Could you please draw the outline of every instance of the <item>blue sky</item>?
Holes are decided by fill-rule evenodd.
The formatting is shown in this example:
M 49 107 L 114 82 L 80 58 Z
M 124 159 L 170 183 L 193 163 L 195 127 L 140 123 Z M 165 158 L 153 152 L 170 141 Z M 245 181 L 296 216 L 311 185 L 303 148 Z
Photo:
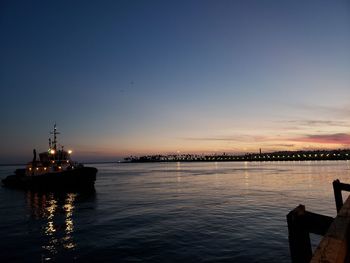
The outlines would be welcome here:
M 46 151 L 49 132 L 55 120 L 61 133 L 61 143 L 74 149 L 77 158 L 83 160 L 110 160 L 131 154 L 183 152 L 240 152 L 264 150 L 349 147 L 350 81 L 350 1 L 272 1 L 234 1 L 2 1 L 0 5 L 0 83 L 2 94 L 0 100 L 1 120 L 0 162 L 24 161 L 30 158 L 32 148 Z

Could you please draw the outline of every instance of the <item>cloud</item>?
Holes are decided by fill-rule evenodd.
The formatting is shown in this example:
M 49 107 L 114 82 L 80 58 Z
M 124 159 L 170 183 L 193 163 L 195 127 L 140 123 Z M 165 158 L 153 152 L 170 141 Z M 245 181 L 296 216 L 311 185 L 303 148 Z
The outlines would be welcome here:
M 341 117 L 345 117 L 349 116 L 350 112 L 350 105 L 346 105 L 337 107 L 324 106 L 318 105 L 298 105 L 298 108 L 300 108 L 304 109 L 308 111 L 315 112 L 318 114 L 324 115 L 328 115 Z
M 236 135 L 234 136 L 226 136 L 206 137 L 189 137 L 181 138 L 182 140 L 195 141 L 224 141 L 231 142 L 229 141 L 240 142 L 260 142 L 271 141 L 280 140 L 280 138 L 266 136 L 242 135 Z
M 314 143 L 327 144 L 335 144 L 350 145 L 350 134 L 342 133 L 337 133 L 333 134 L 315 135 L 305 135 L 307 136 L 291 139 L 291 141 L 300 142 Z
M 258 144 L 263 143 L 264 147 L 283 148 L 289 148 L 302 147 L 301 143 L 306 145 L 309 144 L 318 144 L 323 147 L 328 144 L 347 146 L 350 146 L 350 134 L 346 133 L 329 133 L 327 134 L 309 134 L 297 136 L 263 136 L 245 135 L 229 136 L 197 137 L 193 137 L 181 138 L 182 140 L 195 141 L 220 141 L 227 142 L 250 143 L 254 143 Z
M 285 122 L 287 122 L 287 123 L 304 126 L 335 126 L 348 127 L 349 125 L 349 123 L 345 121 L 324 120 L 323 120 L 290 120 Z
M 271 144 L 266 146 L 273 147 L 293 147 L 296 145 L 294 144 Z
M 182 140 L 195 141 L 239 141 L 240 139 L 236 137 L 187 137 L 185 138 L 181 138 Z

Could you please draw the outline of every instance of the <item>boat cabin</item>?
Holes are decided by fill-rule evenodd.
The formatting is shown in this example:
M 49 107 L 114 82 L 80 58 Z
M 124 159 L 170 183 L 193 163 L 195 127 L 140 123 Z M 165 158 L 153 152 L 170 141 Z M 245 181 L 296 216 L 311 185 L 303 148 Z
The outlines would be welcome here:
M 33 150 L 33 161 L 28 163 L 26 167 L 26 175 L 31 176 L 40 175 L 48 173 L 61 172 L 67 170 L 71 170 L 75 168 L 78 164 L 71 160 L 71 156 L 72 150 L 65 151 L 63 146 L 57 151 L 57 134 L 59 134 L 56 129 L 56 125 L 55 123 L 53 132 L 50 133 L 54 135 L 53 143 L 49 137 L 49 148 L 47 152 L 43 152 L 39 154 L 39 160 L 37 160 L 36 155 L 36 149 Z

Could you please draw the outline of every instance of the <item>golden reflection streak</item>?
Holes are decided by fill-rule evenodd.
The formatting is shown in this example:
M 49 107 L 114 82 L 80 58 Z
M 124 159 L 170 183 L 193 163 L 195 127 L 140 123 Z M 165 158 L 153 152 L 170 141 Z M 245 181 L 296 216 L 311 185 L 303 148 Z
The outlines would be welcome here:
M 179 162 L 176 163 L 176 168 L 177 182 L 180 183 L 181 183 L 181 163 Z
M 55 211 L 56 211 L 57 207 L 57 201 L 54 199 L 52 199 L 48 201 L 49 206 L 46 209 L 48 213 L 48 215 L 47 219 L 53 219 Z M 53 197 L 51 196 L 50 196 L 51 198 Z
M 66 216 L 65 221 L 65 230 L 66 236 L 62 238 L 65 243 L 63 244 L 64 248 L 68 249 L 72 249 L 76 247 L 76 244 L 71 240 L 73 239 L 71 234 L 74 230 L 74 224 L 72 216 L 73 216 L 73 211 L 75 207 L 74 204 L 77 194 L 73 193 L 68 193 L 65 201 L 65 205 L 63 207 Z
M 247 191 L 250 185 L 249 183 L 250 183 L 248 166 L 248 162 L 244 162 L 244 181 L 246 189 Z
M 56 239 L 55 234 L 57 230 L 54 223 L 54 217 L 58 206 L 53 194 L 51 194 L 46 202 L 47 207 L 46 207 L 45 211 L 47 212 L 42 215 L 47 219 L 48 219 L 47 222 L 44 233 L 46 236 L 50 237 L 48 244 L 43 246 L 43 248 L 50 252 L 52 254 L 57 254 L 57 247 L 59 242 L 57 238 Z M 48 257 L 44 257 L 45 260 L 50 260 L 50 258 Z
M 45 260 L 51 260 L 53 254 L 58 254 L 61 246 L 66 250 L 70 250 L 76 248 L 76 244 L 73 240 L 72 232 L 74 232 L 74 228 L 73 213 L 75 208 L 74 204 L 77 194 L 73 193 L 67 193 L 63 206 L 58 206 L 58 198 L 56 198 L 52 195 L 49 196 L 49 200 L 46 202 L 48 206 L 47 205 L 46 210 L 47 214 L 43 215 L 48 220 L 46 225 L 44 234 L 50 238 L 47 245 L 44 245 L 43 248 L 47 250 L 51 255 L 43 255 Z M 60 227 L 54 224 L 54 219 L 59 220 L 60 213 L 57 212 L 64 211 L 64 228 L 60 228 Z M 64 229 L 64 237 L 58 237 L 62 234 L 58 233 Z
M 73 239 L 74 226 L 73 213 L 74 215 L 75 204 L 74 204 L 78 194 L 74 193 L 68 193 L 63 196 L 54 194 L 50 194 L 28 191 L 26 194 L 26 201 L 32 217 L 33 217 L 37 220 L 45 219 L 45 223 L 42 226 L 42 233 L 45 238 L 45 242 L 41 247 L 47 252 L 43 252 L 42 257 L 42 261 L 49 261 L 54 260 L 54 255 L 59 254 L 62 249 L 67 250 L 72 250 L 77 246 Z
M 176 162 L 176 170 L 179 170 L 177 171 L 181 170 L 181 163 L 180 162 Z

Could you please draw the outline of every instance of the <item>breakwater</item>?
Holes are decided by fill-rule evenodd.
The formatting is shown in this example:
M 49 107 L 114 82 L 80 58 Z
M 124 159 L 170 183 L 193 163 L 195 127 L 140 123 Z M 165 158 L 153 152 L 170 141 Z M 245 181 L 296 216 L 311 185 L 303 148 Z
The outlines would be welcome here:
M 224 153 L 220 154 L 205 155 L 191 154 L 180 154 L 158 155 L 135 156 L 131 156 L 123 159 L 126 162 L 196 162 L 223 162 L 228 161 L 232 162 L 253 161 L 263 162 L 268 161 L 311 161 L 328 160 L 350 160 L 350 149 L 342 149 L 340 150 L 328 150 L 306 151 L 282 151 L 267 153 L 247 153 L 243 155 L 237 155 Z

